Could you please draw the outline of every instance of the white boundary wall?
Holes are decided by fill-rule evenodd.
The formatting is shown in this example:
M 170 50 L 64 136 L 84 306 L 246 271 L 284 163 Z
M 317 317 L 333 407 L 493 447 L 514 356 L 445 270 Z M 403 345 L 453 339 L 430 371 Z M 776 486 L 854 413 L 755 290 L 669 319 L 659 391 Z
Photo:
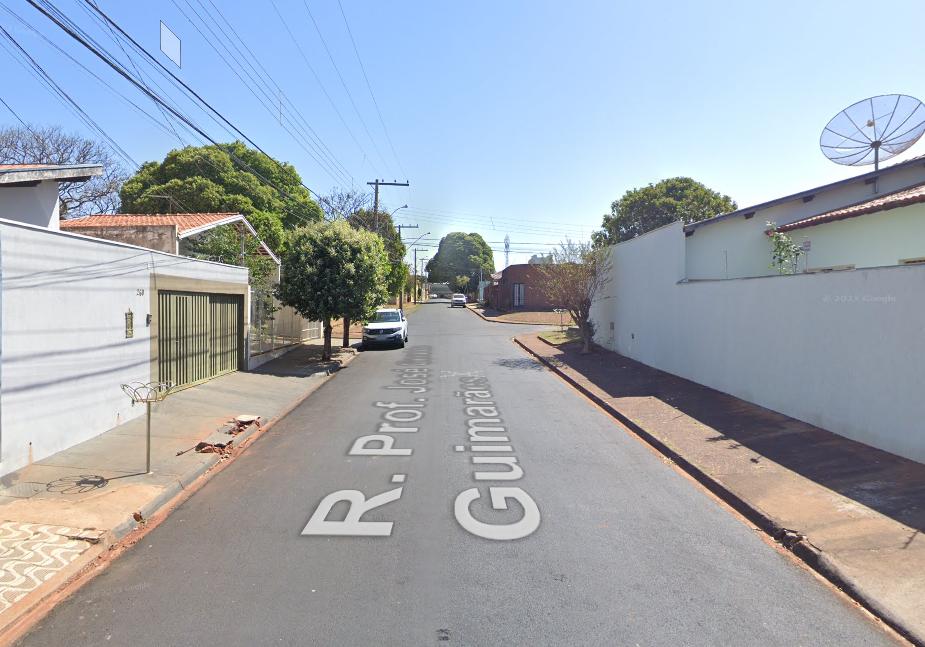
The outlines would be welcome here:
M 0 220 L 0 476 L 88 439 L 144 412 L 142 404 L 132 407 L 120 388 L 121 383 L 151 380 L 151 328 L 145 324 L 151 307 L 152 276 L 248 284 L 247 269 L 197 260 L 122 244 Z M 125 338 L 125 311 L 133 311 L 134 337 Z
M 831 273 L 725 280 L 684 282 L 684 234 L 678 222 L 613 247 L 613 280 L 593 310 L 599 344 L 639 361 L 859 441 L 925 463 L 925 266 L 899 266 Z

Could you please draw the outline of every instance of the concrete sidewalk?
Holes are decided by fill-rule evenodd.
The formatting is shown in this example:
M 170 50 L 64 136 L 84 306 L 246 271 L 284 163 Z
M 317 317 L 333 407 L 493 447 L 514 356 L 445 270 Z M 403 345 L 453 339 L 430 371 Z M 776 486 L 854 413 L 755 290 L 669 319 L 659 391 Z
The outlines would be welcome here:
M 516 342 L 665 454 L 735 508 L 911 640 L 925 646 L 925 465 L 895 456 L 606 351 L 582 355 L 576 343 L 553 346 L 533 334 L 517 336 Z
M 333 362 L 320 362 L 320 345 L 309 342 L 251 372 L 232 373 L 175 393 L 152 407 L 152 474 L 145 474 L 146 421 L 143 415 L 103 434 L 1 478 L 0 483 L 0 634 L 122 537 L 137 527 L 136 512 L 144 521 L 259 431 L 290 411 L 356 355 L 353 349 L 339 350 Z M 195 450 L 201 440 L 219 438 L 231 440 L 231 452 L 201 453 Z M 233 427 L 234 419 L 243 413 L 260 417 L 235 436 L 212 436 Z

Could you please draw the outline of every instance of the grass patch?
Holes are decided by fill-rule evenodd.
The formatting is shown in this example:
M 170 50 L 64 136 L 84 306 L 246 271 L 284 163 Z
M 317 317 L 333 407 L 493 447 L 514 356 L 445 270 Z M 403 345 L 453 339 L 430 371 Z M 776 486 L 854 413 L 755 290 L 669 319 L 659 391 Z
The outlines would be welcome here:
M 557 330 L 538 333 L 538 336 L 542 339 L 554 345 L 558 345 L 581 340 L 581 336 L 577 327 L 570 327 L 564 331 Z
M 405 303 L 403 306 L 403 310 L 406 316 L 411 313 L 420 308 L 423 302 L 415 303 Z

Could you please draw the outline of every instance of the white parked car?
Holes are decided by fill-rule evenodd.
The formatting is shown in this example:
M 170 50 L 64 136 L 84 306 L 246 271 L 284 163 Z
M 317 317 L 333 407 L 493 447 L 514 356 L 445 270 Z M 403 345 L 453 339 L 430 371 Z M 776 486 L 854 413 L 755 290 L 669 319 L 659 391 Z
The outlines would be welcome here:
M 373 317 L 363 327 L 363 345 L 388 344 L 393 344 L 403 347 L 408 340 L 408 329 L 407 320 L 402 310 L 391 308 L 387 309 L 378 309 Z
M 467 302 L 465 294 L 457 293 L 452 295 L 450 307 L 454 307 L 458 306 L 461 307 L 465 307 Z

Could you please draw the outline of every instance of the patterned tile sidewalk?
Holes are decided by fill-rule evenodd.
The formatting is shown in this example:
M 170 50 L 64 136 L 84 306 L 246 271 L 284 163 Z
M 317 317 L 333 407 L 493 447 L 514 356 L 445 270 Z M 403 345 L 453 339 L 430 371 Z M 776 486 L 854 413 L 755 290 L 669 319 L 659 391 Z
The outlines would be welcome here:
M 5 521 L 0 524 L 0 614 L 67 567 L 80 555 L 92 546 L 98 536 L 94 531 L 58 526 Z

